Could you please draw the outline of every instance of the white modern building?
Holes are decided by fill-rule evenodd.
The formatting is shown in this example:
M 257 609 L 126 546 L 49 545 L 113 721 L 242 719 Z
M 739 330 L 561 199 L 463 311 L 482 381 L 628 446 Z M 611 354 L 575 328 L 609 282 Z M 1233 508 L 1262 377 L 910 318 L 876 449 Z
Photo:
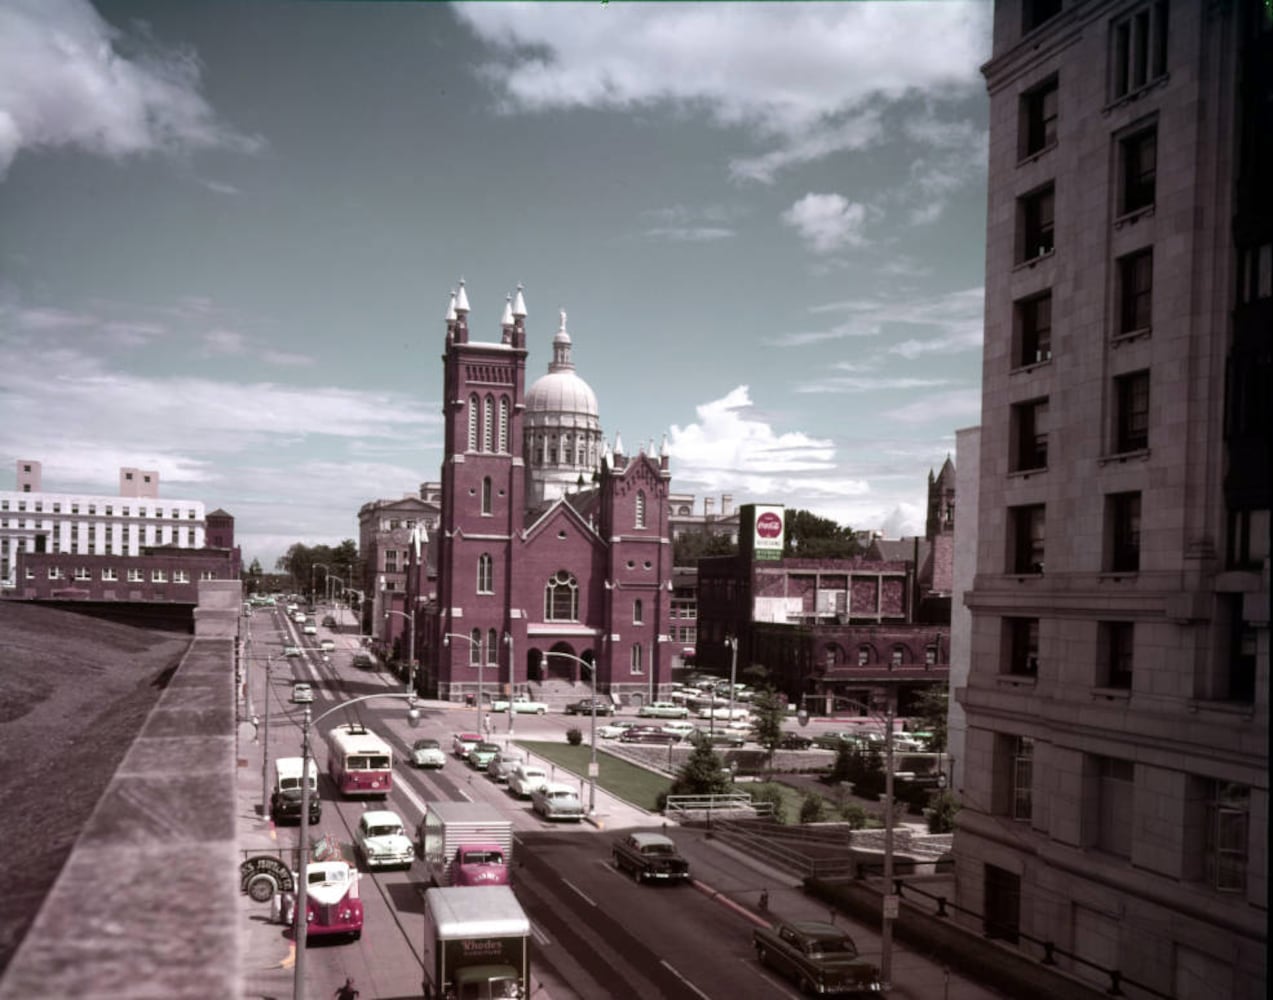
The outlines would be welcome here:
M 974 576 L 964 598 L 971 613 L 969 669 L 957 696 L 966 720 L 961 806 L 954 846 L 959 904 L 978 914 L 985 935 L 1126 997 L 1262 998 L 1266 995 L 1271 450 L 1273 382 L 1273 8 L 1263 0 L 997 0 L 992 58 L 983 69 L 991 101 L 983 380 Z

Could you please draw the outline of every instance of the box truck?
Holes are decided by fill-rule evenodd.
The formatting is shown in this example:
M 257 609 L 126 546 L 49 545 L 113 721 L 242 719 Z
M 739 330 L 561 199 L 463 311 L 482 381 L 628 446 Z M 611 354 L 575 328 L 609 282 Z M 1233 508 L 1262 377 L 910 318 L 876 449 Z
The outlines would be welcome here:
M 512 824 L 495 807 L 485 803 L 457 801 L 437 801 L 428 803 L 418 831 L 418 852 L 424 863 L 427 881 L 440 886 L 495 886 L 508 884 L 513 847 Z
M 425 894 L 424 971 L 423 992 L 426 1000 L 500 1000 L 527 997 L 530 983 L 529 958 L 530 923 L 509 886 L 480 887 L 430 887 Z

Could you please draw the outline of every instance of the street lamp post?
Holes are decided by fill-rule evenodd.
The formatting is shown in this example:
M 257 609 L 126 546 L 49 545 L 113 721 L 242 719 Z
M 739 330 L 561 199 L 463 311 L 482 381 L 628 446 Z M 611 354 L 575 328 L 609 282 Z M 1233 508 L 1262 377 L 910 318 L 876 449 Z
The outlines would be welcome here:
M 385 609 L 384 616 L 386 620 L 392 615 L 397 615 L 405 618 L 408 623 L 408 672 L 409 676 L 408 683 L 410 688 L 414 693 L 416 672 L 415 663 L 415 640 L 414 611 L 404 612 L 391 609 Z
M 264 726 L 262 742 L 262 754 L 263 758 L 262 769 L 263 794 L 262 805 L 262 817 L 268 817 L 269 811 L 270 784 L 268 776 L 269 748 L 270 696 L 271 672 L 272 663 L 270 657 L 267 653 L 266 662 L 266 683 L 264 695 Z
M 326 591 L 327 602 L 330 606 L 333 602 L 333 589 L 331 585 L 333 580 L 338 581 L 342 591 L 346 588 L 346 584 L 344 578 L 335 574 L 328 573 L 327 576 L 327 593 Z
M 311 590 L 310 588 L 311 600 L 317 604 L 316 586 L 314 580 L 315 571 L 318 567 L 322 567 L 325 571 L 325 575 L 330 572 L 328 564 L 315 562 L 311 564 Z
M 544 652 L 545 657 L 558 657 L 571 660 L 585 667 L 589 673 L 591 684 L 590 717 L 590 737 L 591 755 L 589 767 L 589 816 L 595 816 L 596 781 L 598 769 L 596 731 L 596 708 L 597 698 L 596 675 L 596 665 L 575 655 L 554 651 Z
M 507 713 L 508 717 L 508 737 L 511 742 L 514 730 L 514 708 L 513 703 L 515 691 L 514 674 L 515 655 L 514 648 L 514 638 L 511 632 L 505 631 L 503 637 L 508 648 L 509 680 L 509 692 Z
M 443 646 L 449 646 L 449 639 L 459 639 L 469 643 L 470 650 L 476 649 L 478 656 L 479 676 L 478 693 L 476 706 L 480 714 L 483 710 L 484 688 L 484 658 L 481 644 L 475 641 L 469 636 L 463 634 L 446 632 L 442 635 Z
M 294 917 L 295 956 L 293 994 L 297 998 L 305 997 L 305 956 L 308 924 L 307 901 L 308 873 L 307 875 L 309 822 L 310 728 L 328 716 L 351 705 L 379 698 L 406 699 L 408 703 L 407 722 L 412 729 L 419 725 L 420 713 L 415 706 L 416 696 L 414 690 L 403 693 L 383 693 L 361 696 L 334 705 L 316 718 L 311 719 L 311 707 L 306 705 L 302 725 L 301 809 L 299 835 L 300 854 Z
M 738 639 L 735 635 L 725 638 L 725 645 L 731 649 L 731 660 L 729 706 L 728 724 L 732 724 L 734 720 L 735 691 L 738 645 Z
M 894 741 L 895 691 L 890 687 L 886 696 L 886 714 L 882 720 L 868 705 L 837 695 L 832 695 L 833 702 L 857 706 L 878 722 L 883 722 L 885 729 L 885 797 L 883 879 L 880 976 L 882 989 L 888 991 L 891 987 L 893 924 L 898 912 L 898 898 L 894 891 L 894 835 L 893 831 L 894 809 Z M 801 709 L 797 717 L 801 726 L 808 725 L 808 711 Z

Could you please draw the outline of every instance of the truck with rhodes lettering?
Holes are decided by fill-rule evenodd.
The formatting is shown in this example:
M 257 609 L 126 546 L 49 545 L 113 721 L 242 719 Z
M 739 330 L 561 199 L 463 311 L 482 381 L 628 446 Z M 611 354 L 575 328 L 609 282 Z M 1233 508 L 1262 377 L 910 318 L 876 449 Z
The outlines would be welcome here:
M 425 892 L 424 970 L 423 993 L 426 1000 L 501 1000 L 528 997 L 530 981 L 529 956 L 530 923 L 509 886 L 480 887 L 432 887 Z

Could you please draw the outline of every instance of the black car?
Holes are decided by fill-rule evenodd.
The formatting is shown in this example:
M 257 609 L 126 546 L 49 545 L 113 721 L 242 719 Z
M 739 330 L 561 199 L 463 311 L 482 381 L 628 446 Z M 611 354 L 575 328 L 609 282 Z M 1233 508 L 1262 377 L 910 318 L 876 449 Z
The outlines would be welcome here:
M 271 818 L 277 823 L 281 821 L 292 821 L 299 822 L 301 816 L 302 792 L 301 788 L 289 788 L 280 790 L 276 789 L 271 796 L 270 806 Z M 317 793 L 311 792 L 309 799 L 309 820 L 312 825 L 321 819 L 321 801 Z
M 810 749 L 813 745 L 813 739 L 798 733 L 788 732 L 782 734 L 777 744 L 777 749 L 804 750 Z
M 323 617 L 322 624 L 323 626 L 329 628 L 335 628 L 337 625 L 336 619 L 330 614 Z
M 633 726 L 627 730 L 618 738 L 621 743 L 658 744 L 666 745 L 680 742 L 681 737 L 675 733 L 668 732 L 659 727 Z
M 571 715 L 591 715 L 595 709 L 596 716 L 609 716 L 614 714 L 614 706 L 612 702 L 601 698 L 594 699 L 586 698 L 569 704 L 565 708 L 565 713 Z

